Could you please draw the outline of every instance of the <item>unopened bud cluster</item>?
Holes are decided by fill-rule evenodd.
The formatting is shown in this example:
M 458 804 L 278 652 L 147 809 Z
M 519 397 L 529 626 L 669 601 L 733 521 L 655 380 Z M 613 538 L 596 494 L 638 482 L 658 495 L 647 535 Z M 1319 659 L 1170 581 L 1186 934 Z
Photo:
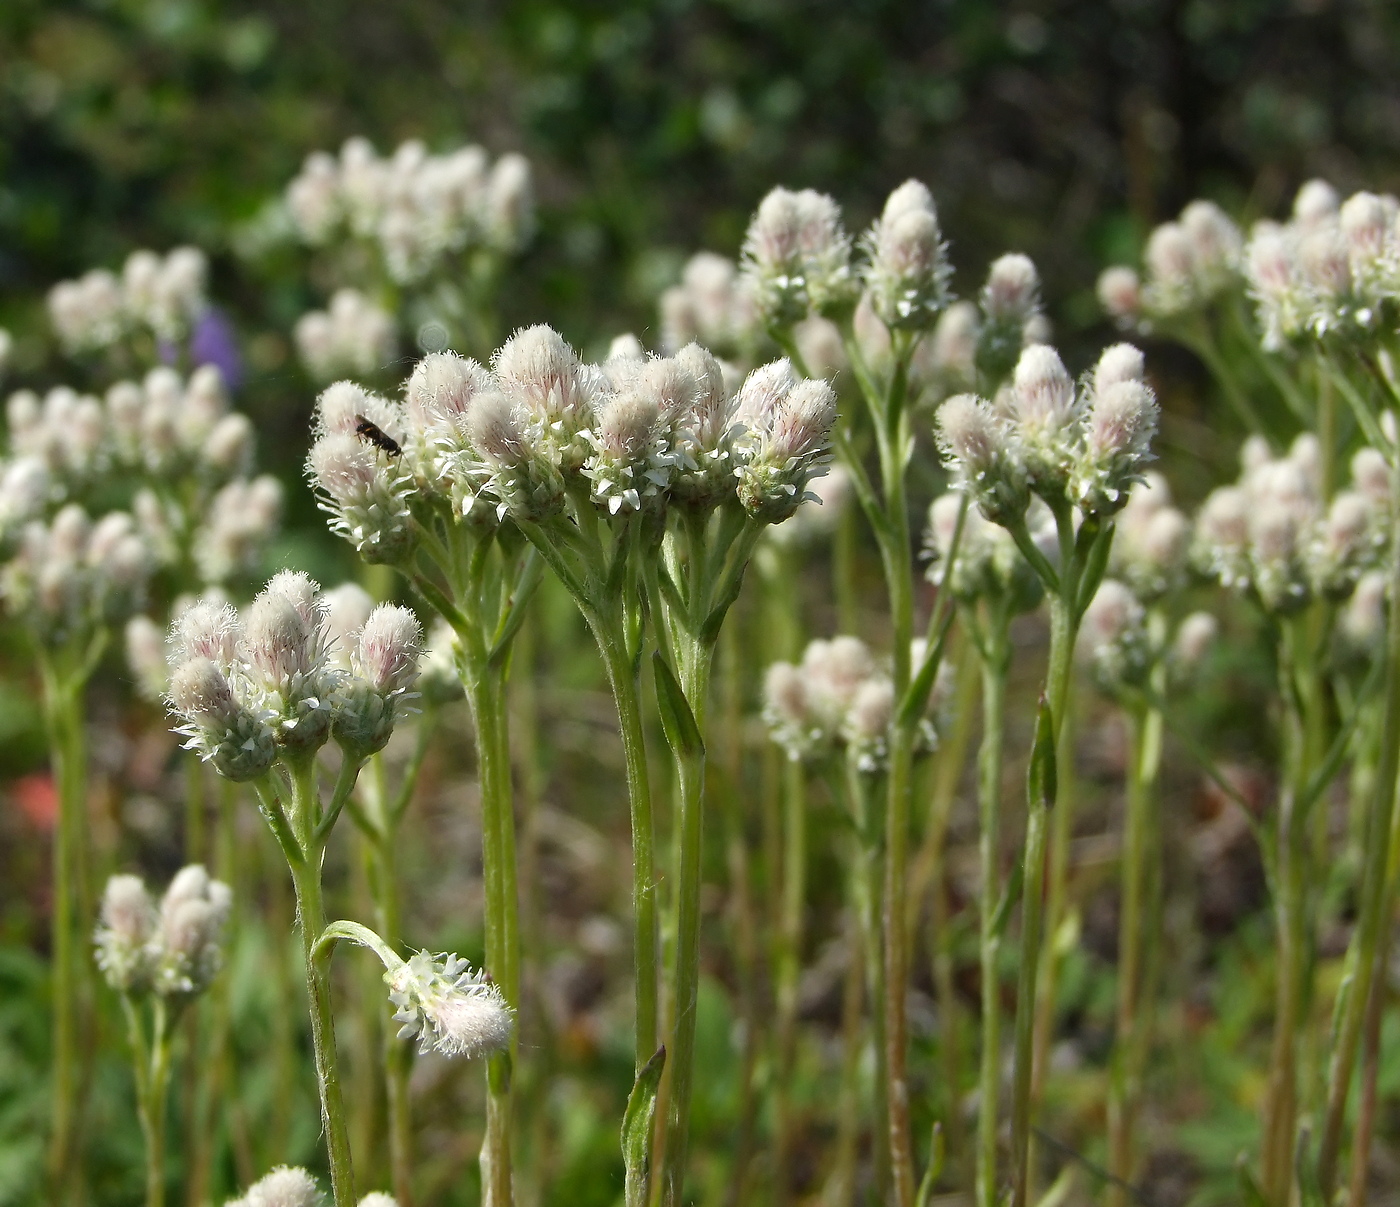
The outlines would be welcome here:
M 534 197 L 529 161 L 517 154 L 505 154 L 492 164 L 483 148 L 471 144 L 443 154 L 431 154 L 420 141 L 404 141 L 391 156 L 381 157 L 363 137 L 346 141 L 338 156 L 315 151 L 288 187 L 283 201 L 296 233 L 305 242 L 318 247 L 348 238 L 367 240 L 375 247 L 390 277 L 403 285 L 418 282 L 441 267 L 446 257 L 479 246 L 501 254 L 516 254 L 529 242 L 535 228 Z
M 393 317 L 358 290 L 343 287 L 333 295 L 326 310 L 308 312 L 297 321 L 293 334 L 299 357 L 312 377 L 325 382 L 343 374 L 368 376 L 394 358 L 397 342 Z
M 659 514 L 669 505 L 708 509 L 736 497 L 753 515 L 773 523 L 788 517 L 803 500 L 808 480 L 824 466 L 836 396 L 823 382 L 798 379 L 785 360 L 755 370 L 731 399 L 718 361 L 696 344 L 668 358 L 615 357 L 601 366 L 584 364 L 556 332 L 541 325 L 520 332 L 497 351 L 490 368 L 449 353 L 430 354 L 420 362 L 406 386 L 403 404 L 373 395 L 346 381 L 322 393 L 317 408 L 318 435 L 307 468 L 336 529 L 369 559 L 391 562 L 405 558 L 416 542 L 414 508 L 446 505 L 455 517 L 490 525 L 508 517 L 537 524 L 562 513 L 567 498 L 587 498 L 608 517 L 644 511 Z
M 189 748 L 211 763 L 221 775 L 240 782 L 262 776 L 279 756 L 304 757 L 333 737 L 351 757 L 362 758 L 382 748 L 413 699 L 421 646 L 420 629 L 411 611 L 391 604 L 374 608 L 360 626 L 334 642 L 327 624 L 329 605 L 317 584 L 303 573 L 285 571 L 274 577 L 241 615 L 229 606 L 205 600 L 192 605 L 176 620 L 169 637 L 170 684 L 168 702 Z
M 1100 585 L 1083 618 L 1076 651 L 1081 663 L 1085 664 L 1101 688 L 1111 693 L 1125 687 L 1144 686 L 1153 668 L 1166 659 L 1170 669 L 1182 675 L 1190 675 L 1200 666 L 1217 640 L 1218 623 L 1213 615 L 1201 611 L 1187 615 L 1171 634 L 1164 616 L 1152 614 L 1139 595 L 1127 583 L 1108 577 Z
M 886 766 L 896 704 L 893 681 L 864 643 L 853 635 L 810 641 L 799 664 L 775 662 L 765 672 L 763 717 L 773 740 L 785 749 L 791 759 L 819 762 L 844 749 L 862 771 L 875 772 Z M 942 668 L 929 705 L 930 716 L 936 716 L 946 703 L 951 690 Z M 931 748 L 936 739 L 933 721 L 927 718 L 921 728 L 921 746 Z M 926 652 L 921 641 L 912 652 L 915 674 Z
M 1158 411 L 1155 395 L 1143 379 L 1142 354 L 1127 344 L 1106 349 L 1093 373 L 1078 388 L 1053 348 L 1034 344 L 1021 353 L 1011 382 L 991 403 L 970 394 L 957 395 L 941 404 L 936 422 L 940 448 L 985 517 L 998 523 L 1017 523 L 1024 514 L 1032 491 L 1053 503 L 1067 498 L 1087 515 L 1109 516 L 1120 510 L 1151 457 L 1150 442 L 1156 430 Z
M 193 247 L 178 247 L 163 257 L 146 249 L 130 254 L 120 276 L 104 269 L 95 269 L 74 280 L 61 282 L 52 288 L 47 299 L 50 319 L 62 345 L 69 353 L 84 353 L 104 349 L 133 334 L 147 333 L 163 340 L 179 340 L 206 308 L 205 288 L 207 265 L 203 252 Z
M 1250 593 L 1268 612 L 1292 612 L 1316 597 L 1339 601 L 1348 598 L 1362 573 L 1375 565 L 1388 540 L 1390 507 L 1388 474 L 1382 454 L 1366 447 L 1352 459 L 1353 487 L 1339 491 L 1328 504 L 1322 499 L 1317 440 L 1304 433 L 1285 456 L 1274 458 L 1260 440 L 1247 441 L 1243 454 L 1244 468 L 1238 483 L 1217 489 L 1205 500 L 1196 519 L 1193 555 L 1198 567 L 1226 586 Z
M 113 875 L 106 884 L 101 909 L 101 919 L 95 934 L 96 960 L 108 984 L 119 992 L 135 996 L 150 993 L 166 997 L 189 997 L 204 990 L 219 970 L 223 956 L 224 930 L 233 904 L 230 887 L 210 877 L 202 865 L 188 865 L 177 874 L 157 906 L 142 879 L 134 875 Z

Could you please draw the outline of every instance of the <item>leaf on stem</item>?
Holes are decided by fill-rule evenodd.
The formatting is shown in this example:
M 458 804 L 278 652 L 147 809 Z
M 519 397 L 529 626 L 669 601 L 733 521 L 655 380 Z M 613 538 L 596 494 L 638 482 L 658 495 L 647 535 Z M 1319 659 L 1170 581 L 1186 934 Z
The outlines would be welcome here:
M 932 1124 L 929 1163 L 918 1190 L 916 1200 L 916 1207 L 927 1207 L 931 1201 L 934 1189 L 944 1167 L 946 1154 L 941 1122 L 936 1121 Z
M 1053 808 L 1057 795 L 1057 759 L 1053 729 L 1053 721 L 1048 700 L 1042 695 L 1037 717 L 1034 742 L 1028 773 L 1028 798 L 1032 804 L 1041 803 L 1048 809 Z
M 648 1200 L 652 1153 L 653 1125 L 659 1085 L 665 1062 L 666 1050 L 663 1044 L 638 1073 L 627 1102 L 621 1132 L 625 1172 L 625 1207 L 644 1207 Z
M 705 747 L 691 708 L 668 662 L 657 651 L 653 655 L 653 666 L 659 710 L 667 742 L 678 755 L 687 759 L 703 757 Z

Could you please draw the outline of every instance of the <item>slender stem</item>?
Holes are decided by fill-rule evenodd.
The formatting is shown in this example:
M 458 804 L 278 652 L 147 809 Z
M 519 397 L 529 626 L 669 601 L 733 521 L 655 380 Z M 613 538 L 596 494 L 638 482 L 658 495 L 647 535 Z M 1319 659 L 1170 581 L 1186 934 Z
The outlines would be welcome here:
M 798 996 L 806 898 L 807 834 L 806 772 L 801 760 L 789 759 L 785 763 L 782 797 L 782 849 L 781 901 L 778 925 L 779 938 L 776 969 L 777 1059 L 775 1094 L 774 1202 L 786 1202 L 789 1192 L 788 1180 L 793 1128 L 790 1088 L 795 1064 Z
M 66 1203 L 75 1191 L 79 1165 L 77 1150 L 84 1080 L 80 1066 L 80 1037 L 86 1026 L 89 1006 L 79 930 L 87 926 L 92 915 L 87 870 L 85 809 L 86 805 L 86 749 L 82 707 L 84 676 L 68 674 L 61 667 L 64 651 L 41 653 L 45 712 L 58 804 L 52 858 L 54 891 L 52 920 L 53 984 L 53 1098 L 49 1154 L 49 1176 L 55 1203 Z
M 1121 892 L 1115 1050 L 1108 1109 L 1109 1171 L 1115 1179 L 1108 1184 L 1108 1207 L 1127 1207 L 1127 1187 L 1133 1179 L 1135 1125 L 1145 1058 L 1151 1030 L 1151 1002 L 1145 996 L 1149 984 L 1145 969 L 1147 952 L 1157 939 L 1151 928 L 1156 915 L 1155 903 L 1148 896 L 1156 880 L 1147 863 L 1153 852 L 1155 779 L 1161 762 L 1162 716 L 1155 708 L 1134 709 L 1129 718 L 1132 733 L 1121 867 Z
M 327 1147 L 334 1207 L 352 1207 L 356 1202 L 351 1154 L 337 1058 L 328 958 L 329 952 L 319 958 L 314 950 L 325 924 L 321 882 L 321 854 L 319 850 L 311 853 L 311 857 L 291 868 L 296 893 L 311 1024 L 314 1058 L 319 1087 L 322 1123 Z
M 1381 1052 L 1381 1028 L 1388 988 L 1383 968 L 1389 944 L 1380 944 L 1375 954 L 1376 966 L 1371 976 L 1364 1021 L 1362 1040 L 1364 1046 L 1361 1091 L 1351 1157 L 1349 1207 L 1365 1207 L 1368 1195 L 1368 1176 L 1371 1166 L 1371 1145 L 1378 1105 L 1378 1080 Z M 1388 940 L 1391 927 L 1391 919 L 1388 911 L 1384 933 Z M 1387 905 L 1393 907 L 1393 892 L 1387 895 Z
M 1024 861 L 1022 943 L 1015 1024 L 1015 1056 L 1012 1105 L 1012 1160 L 1013 1188 L 1012 1207 L 1026 1207 L 1029 1195 L 1029 1156 L 1032 1103 L 1032 1072 L 1037 984 L 1042 936 L 1050 803 L 1042 793 L 1029 799 Z M 1067 572 L 1064 593 L 1051 597 L 1051 626 L 1049 660 L 1043 706 L 1049 710 L 1050 743 L 1057 742 L 1067 700 L 1077 620 L 1069 603 L 1076 585 Z
M 865 961 L 862 925 L 857 911 L 852 912 L 848 925 L 848 960 L 842 994 L 842 1043 L 841 1090 L 837 1110 L 837 1128 L 832 1169 L 823 1198 L 826 1207 L 849 1207 L 854 1199 L 861 1075 L 861 1059 L 864 1046 L 862 1019 L 862 999 L 865 980 Z
M 467 688 L 475 720 L 482 814 L 486 925 L 486 966 L 512 1008 L 519 1008 L 519 928 L 514 826 L 503 666 L 472 674 Z M 487 1120 L 480 1160 L 485 1207 L 509 1207 L 512 1201 L 511 1143 L 513 1100 L 511 1068 L 517 1042 L 513 1036 L 510 1052 L 490 1058 L 487 1068 Z
M 147 1077 L 140 1111 L 146 1143 L 146 1171 L 147 1207 L 163 1207 L 165 1200 L 165 1118 L 170 1070 L 171 1028 L 168 1023 L 166 1002 L 161 996 L 155 996 L 152 1008 L 153 1021 L 149 1072 Z
M 994 618 L 982 665 L 982 699 L 983 731 L 978 757 L 979 852 L 981 877 L 980 904 L 981 1046 L 979 1074 L 979 1110 L 976 1169 L 976 1202 L 979 1207 L 997 1207 L 999 1196 L 997 1164 L 1001 1070 L 999 950 L 1001 946 L 997 915 L 1002 891 L 1000 871 L 1001 788 L 1005 703 L 1009 654 L 1005 617 Z
M 631 820 L 633 861 L 632 884 L 635 983 L 634 988 L 635 1020 L 634 1072 L 640 1072 L 655 1052 L 658 1044 L 658 948 L 657 887 L 654 863 L 655 841 L 650 778 L 636 666 L 627 650 L 624 634 L 613 626 L 602 622 L 594 629 L 615 700 L 625 761 Z
M 667 1063 L 671 1073 L 663 1194 L 666 1207 L 682 1207 L 688 1137 L 699 975 L 700 898 L 705 764 L 704 752 L 675 751 L 679 784 L 677 828 L 675 959 L 672 1042 L 668 1045 Z M 707 697 L 711 651 L 688 635 L 681 667 L 681 685 L 698 726 L 703 734 L 704 702 Z
M 1364 1014 L 1369 1008 L 1370 984 L 1377 962 L 1378 939 L 1387 923 L 1382 911 L 1388 895 L 1387 859 L 1395 806 L 1397 774 L 1400 770 L 1400 608 L 1391 608 L 1387 629 L 1385 699 L 1379 754 L 1367 819 L 1359 914 L 1354 940 L 1355 973 L 1333 1050 L 1328 1080 L 1327 1099 L 1318 1163 L 1318 1177 L 1325 1199 L 1330 1200 L 1335 1188 L 1347 1103 Z M 1400 549 L 1391 550 L 1390 599 L 1400 601 Z

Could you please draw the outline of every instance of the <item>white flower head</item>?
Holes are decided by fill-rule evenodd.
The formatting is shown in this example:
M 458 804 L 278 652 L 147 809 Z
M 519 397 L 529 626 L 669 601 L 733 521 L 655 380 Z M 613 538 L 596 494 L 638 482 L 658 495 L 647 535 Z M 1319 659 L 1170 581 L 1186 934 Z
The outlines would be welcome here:
M 114 875 L 108 879 L 103 896 L 100 921 L 95 934 L 96 960 L 108 984 L 122 993 L 139 992 L 149 987 L 152 968 L 148 945 L 156 929 L 157 917 L 155 905 L 141 877 L 133 875 Z
M 767 522 L 779 522 L 793 513 L 804 498 L 807 482 L 828 458 L 828 441 L 836 416 L 836 394 L 827 383 L 810 379 L 798 380 L 786 358 L 756 370 L 748 376 L 736 399 L 735 422 L 743 428 L 735 442 L 739 500 L 752 515 Z
M 880 218 L 873 224 L 864 242 L 869 259 L 863 275 L 876 314 L 888 329 L 928 330 L 951 299 L 947 290 L 951 273 L 932 195 L 920 181 L 910 179 L 890 194 Z
M 449 1057 L 476 1058 L 504 1050 L 509 1044 L 514 1024 L 513 1013 L 496 986 L 481 971 L 474 971 L 456 955 L 434 955 L 422 950 L 396 968 L 384 974 L 390 1000 L 398 1009 L 393 1018 L 403 1024 L 398 1035 L 402 1038 L 418 1036 L 421 1051 L 435 1050 Z
M 986 402 L 972 394 L 960 394 L 948 399 L 940 406 L 935 419 L 936 436 L 944 458 L 956 471 L 964 488 L 968 490 L 982 515 L 996 523 L 1012 522 L 1024 515 L 1029 502 L 1028 473 L 1020 443 L 1008 425 Z

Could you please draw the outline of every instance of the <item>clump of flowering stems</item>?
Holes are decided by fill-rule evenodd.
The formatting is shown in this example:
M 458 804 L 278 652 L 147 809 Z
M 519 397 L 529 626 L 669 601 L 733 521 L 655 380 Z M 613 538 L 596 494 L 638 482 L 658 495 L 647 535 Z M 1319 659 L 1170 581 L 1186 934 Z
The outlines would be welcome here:
M 345 806 L 361 837 L 377 933 L 391 949 L 402 939 L 402 892 L 396 864 L 399 831 L 411 801 L 443 704 L 463 697 L 454 662 L 452 632 L 445 622 L 438 620 L 420 660 L 417 685 L 420 715 L 415 725 L 412 747 L 395 785 L 390 788 L 383 751 L 372 755 Z M 401 1207 L 413 1207 L 413 1141 L 409 1081 L 412 1070 L 412 1052 L 386 1031 L 383 1054 L 387 1099 L 389 1152 L 392 1181 Z M 374 604 L 366 590 L 348 582 L 327 592 L 327 627 L 331 640 L 331 658 L 341 670 L 349 671 L 353 637 L 373 614 Z
M 910 772 L 918 725 L 937 667 L 932 658 L 926 675 L 913 676 L 910 656 L 914 635 L 913 550 L 909 528 L 906 481 L 913 448 L 912 412 L 919 398 L 975 385 L 979 371 L 991 375 L 1028 340 L 1043 336 L 1038 316 L 1038 284 L 1033 266 L 1022 256 L 1005 257 L 995 265 L 981 307 L 952 306 L 948 286 L 951 271 L 931 195 L 921 183 L 911 180 L 893 192 L 856 256 L 835 201 L 811 191 L 773 190 L 759 206 L 745 240 L 742 273 L 758 325 L 804 369 L 798 325 L 822 318 L 834 324 L 847 364 L 865 403 L 865 417 L 879 463 L 878 487 L 866 473 L 859 450 L 867 433 L 852 419 L 834 440 L 879 545 L 891 607 L 894 691 L 899 719 L 892 740 L 883 827 L 885 866 L 881 904 L 884 971 L 881 990 L 889 1112 L 887 1142 L 891 1200 L 901 1207 L 914 1203 L 915 1187 L 907 1076 L 907 863 L 913 785 Z M 944 619 L 951 614 L 941 604 L 934 616 Z
M 1257 222 L 1241 251 L 1235 236 L 1223 258 L 1169 228 L 1159 228 L 1148 248 L 1179 248 L 1173 255 L 1149 255 L 1149 286 L 1137 289 L 1130 269 L 1111 269 L 1102 278 L 1100 294 L 1123 323 L 1159 323 L 1156 278 L 1178 282 L 1175 319 L 1161 329 L 1191 344 L 1179 329 L 1182 323 L 1218 342 L 1219 306 L 1207 301 L 1202 264 L 1213 263 L 1209 292 L 1221 299 L 1248 362 L 1254 364 L 1269 388 L 1254 394 L 1284 405 L 1245 419 L 1272 438 L 1298 425 L 1313 436 L 1303 458 L 1312 464 L 1312 510 L 1331 504 L 1355 423 L 1367 446 L 1353 471 L 1358 489 L 1372 497 L 1382 535 L 1393 546 L 1395 440 L 1382 415 L 1400 396 L 1394 374 L 1396 300 L 1400 295 L 1400 236 L 1395 199 L 1362 191 L 1344 201 L 1327 182 L 1314 180 L 1299 189 L 1289 222 Z M 1384 707 L 1376 777 L 1367 817 L 1358 926 L 1354 930 L 1332 1055 L 1315 1171 L 1324 1199 L 1336 1188 L 1352 1076 L 1374 975 L 1374 954 L 1385 930 L 1386 850 L 1392 825 L 1396 779 L 1392 756 L 1400 725 L 1400 620 L 1387 622 Z M 1336 588 L 1345 596 L 1350 570 L 1334 583 L 1298 581 L 1328 568 L 1337 551 L 1319 557 L 1293 548 L 1284 528 L 1307 528 L 1306 507 L 1271 508 L 1268 521 L 1251 516 L 1246 527 L 1267 525 L 1261 577 L 1239 562 L 1250 543 L 1237 519 L 1234 566 L 1224 568 L 1230 579 L 1256 594 L 1268 613 L 1291 607 L 1301 615 L 1277 625 L 1280 665 L 1290 672 L 1311 657 L 1300 675 L 1310 694 L 1286 700 L 1289 716 L 1311 718 L 1313 756 L 1326 740 L 1323 644 Z M 1266 1201 L 1283 1203 L 1295 1178 L 1297 1008 L 1312 981 L 1295 943 L 1304 919 L 1281 900 L 1289 884 L 1282 867 L 1275 870 L 1280 974 L 1273 1083 L 1267 1102 L 1261 1170 Z M 1230 397 L 1244 394 L 1234 358 L 1218 354 L 1193 342 Z M 1296 830 L 1296 776 L 1306 772 L 1294 761 L 1280 806 L 1279 835 Z M 1357 501 L 1341 493 L 1332 539 L 1346 549 L 1345 528 L 1363 523 Z M 1368 1142 L 1361 1117 L 1352 1152 L 1353 1170 L 1366 1167 Z M 1217 506 L 1224 521 L 1240 496 L 1227 494 Z M 1203 203 L 1194 203 L 1194 214 L 1219 213 Z M 1279 553 L 1300 564 L 1281 571 Z M 1225 230 L 1215 216 L 1209 228 Z
M 108 985 L 120 994 L 127 1025 L 136 1085 L 138 1110 L 146 1148 L 146 1207 L 161 1207 L 165 1200 L 165 1119 L 176 1026 L 185 1008 L 208 987 L 223 962 L 223 933 L 233 901 L 229 886 L 210 878 L 202 865 L 188 865 L 175 876 L 157 908 L 141 878 L 133 875 L 115 875 L 107 881 L 95 940 L 97 962 Z
M 58 795 L 58 812 L 53 845 L 53 913 L 52 917 L 54 1084 L 49 1159 L 51 1189 L 56 1202 L 67 1202 L 73 1184 L 84 1084 L 80 1038 L 86 1031 L 92 996 L 81 955 L 81 937 L 93 920 L 86 823 L 87 781 L 84 692 L 106 649 L 113 629 L 140 604 L 153 566 L 149 548 L 129 513 L 112 511 L 94 523 L 77 503 L 67 503 L 48 519 L 30 518 L 3 531 L 0 596 L 8 613 L 27 631 L 40 670 L 44 718 Z M 38 496 L 20 515 L 43 514 L 43 494 Z
M 1204 501 L 1197 519 L 1194 555 L 1200 567 L 1255 603 L 1275 632 L 1283 713 L 1284 777 L 1271 837 L 1270 877 L 1275 899 L 1278 982 L 1270 1087 L 1261 1154 L 1261 1188 L 1267 1202 L 1285 1203 L 1294 1183 L 1299 1084 L 1298 1049 L 1312 995 L 1309 952 L 1313 941 L 1318 851 L 1309 828 L 1315 806 L 1322 800 L 1348 748 L 1367 689 L 1349 719 L 1328 741 L 1328 636 L 1335 607 L 1348 599 L 1361 573 L 1394 557 L 1393 484 L 1383 456 L 1367 448 L 1358 452 L 1353 469 L 1358 489 L 1341 489 L 1326 504 L 1317 439 L 1304 433 L 1286 456 L 1272 458 L 1263 447 L 1247 443 L 1240 482 L 1216 490 Z M 1362 921 L 1356 931 L 1357 961 L 1374 955 L 1360 947 L 1376 940 L 1367 933 L 1369 908 L 1368 890 L 1384 894 L 1382 871 L 1379 890 L 1363 884 Z M 1383 847 L 1389 837 L 1389 811 L 1378 783 L 1376 812 L 1371 819 Z M 1338 1045 L 1333 1050 L 1334 1077 L 1343 1045 L 1357 1041 L 1345 1031 L 1351 1000 L 1343 999 Z M 1360 966 L 1353 973 L 1363 996 L 1369 984 Z M 1383 764 L 1377 775 L 1396 778 Z
M 389 157 L 381 157 L 365 138 L 351 138 L 336 156 L 320 150 L 309 155 L 300 173 L 245 234 L 245 250 L 255 253 L 268 244 L 291 239 L 329 259 L 332 277 L 363 292 L 336 294 L 328 311 L 305 315 L 296 331 L 298 348 L 312 375 L 326 378 L 367 362 L 372 370 L 393 356 L 395 316 L 410 323 L 420 345 L 432 351 L 454 344 L 489 350 L 498 338 L 488 301 L 503 266 L 529 246 L 536 226 L 531 167 L 523 156 L 510 152 L 492 162 L 483 148 L 472 144 L 434 155 L 418 140 L 405 141 Z M 389 354 L 375 359 L 376 348 Z
M 317 585 L 304 574 L 285 571 L 273 578 L 241 616 L 228 606 L 200 602 L 183 613 L 171 631 L 169 701 L 187 745 L 226 779 L 253 784 L 263 815 L 288 864 L 297 898 L 317 1076 L 334 1195 L 338 1207 L 353 1202 L 353 1173 L 337 1065 L 321 882 L 325 845 L 367 759 L 382 749 L 413 700 L 421 651 L 419 626 L 411 611 L 394 605 L 380 605 L 349 638 L 348 669 L 334 664 L 326 621 L 327 605 Z M 391 989 L 406 1000 L 391 999 L 434 1035 L 435 1047 L 473 1053 L 494 1046 L 459 1043 L 450 1023 L 457 1000 L 459 966 L 449 960 L 450 968 Z M 340 765 L 328 800 L 321 794 L 318 752 L 331 739 L 340 749 Z
M 704 752 L 700 738 L 709 670 L 723 618 L 738 592 L 749 554 L 763 528 L 792 514 L 823 457 L 835 399 L 823 382 L 799 382 L 784 361 L 758 369 L 731 399 L 718 362 L 697 345 L 662 360 L 619 355 L 601 366 L 584 365 L 555 332 L 537 326 L 518 333 L 495 354 L 492 370 L 444 353 L 424 358 L 407 386 L 407 423 L 384 408 L 358 412 L 387 422 L 407 440 L 406 458 L 441 499 L 447 518 L 464 528 L 524 536 L 570 592 L 596 639 L 617 705 L 627 766 L 633 829 L 637 1088 L 625 1131 L 629 1202 L 645 1201 L 651 1160 L 650 1127 L 661 1070 L 653 825 L 638 682 L 644 630 L 643 599 L 649 603 L 658 639 L 657 682 L 681 789 L 674 1035 L 669 1046 L 670 1083 L 665 1195 L 678 1202 L 684 1161 L 698 971 L 698 894 Z M 365 548 L 384 541 L 385 489 L 381 484 L 356 493 L 336 473 L 333 387 L 321 400 L 323 434 L 309 464 L 341 528 Z M 424 593 L 443 611 L 444 593 L 429 583 Z M 404 504 L 403 524 L 415 522 Z
M 278 521 L 283 489 L 270 474 L 252 479 L 253 429 L 247 417 L 232 410 L 218 369 L 204 365 L 185 379 L 167 366 L 154 369 L 139 383 L 117 382 L 102 400 L 58 386 L 42 397 L 23 389 L 7 399 L 8 448 L 0 466 L 0 550 L 18 552 L 12 588 L 44 611 L 66 614 L 61 623 L 43 622 L 67 652 L 50 659 L 44 681 L 53 734 L 74 730 L 62 753 L 55 737 L 55 766 L 66 754 L 82 760 L 83 690 L 115 627 L 126 621 L 128 661 L 145 693 L 158 699 L 165 681 L 161 626 L 144 614 L 131 615 L 149 593 L 129 588 L 152 580 L 149 594 L 158 607 L 181 594 L 240 579 L 253 571 Z M 57 518 L 66 508 L 121 499 L 129 509 L 92 528 L 93 550 L 70 549 L 45 568 L 40 552 L 25 553 L 28 526 Z M 83 559 L 119 558 L 116 573 L 132 580 L 79 626 L 68 623 L 73 601 L 64 602 L 62 576 Z M 80 825 L 85 761 L 59 776 L 71 784 L 69 828 L 59 827 L 58 847 L 78 844 L 61 859 L 70 874 L 86 864 L 87 827 Z M 187 833 L 189 857 L 200 858 L 203 800 L 200 776 L 191 773 Z M 65 932 L 91 925 L 91 887 L 84 878 L 55 900 L 79 905 L 81 917 L 63 924 Z M 55 958 L 75 949 L 71 940 L 54 944 Z M 80 539 L 75 520 L 59 544 Z M 75 643 L 92 642 L 91 657 L 77 655 Z M 57 993 L 74 982 L 66 973 L 55 980 Z M 61 1053 L 70 1047 L 62 1029 L 56 1033 Z M 54 1109 L 72 1115 L 60 1093 Z
M 1141 380 L 1141 356 L 1123 346 L 1108 349 L 1078 390 L 1053 349 L 1035 344 L 1022 352 L 1009 385 L 994 406 L 968 393 L 944 401 L 937 414 L 937 433 L 942 451 L 959 484 L 986 519 L 1005 528 L 1042 583 L 1051 607 L 1050 652 L 1031 758 L 1022 894 L 1022 946 L 1017 1002 L 1011 1120 L 1012 1204 L 1022 1207 L 1028 1200 L 1033 1038 L 1041 944 L 1049 816 L 1056 797 L 1056 751 L 1068 698 L 1072 652 L 1082 618 L 1102 579 L 1112 544 L 1115 519 L 1144 470 L 1158 416 L 1153 391 Z M 1034 494 L 1048 507 L 1055 537 L 1047 555 L 1030 531 L 1030 501 Z
M 72 356 L 108 352 L 116 362 L 157 363 L 161 348 L 172 347 L 185 337 L 207 309 L 206 290 L 207 263 L 204 253 L 195 247 L 178 247 L 164 256 L 147 249 L 132 252 L 119 275 L 105 269 L 94 269 L 75 280 L 60 282 L 50 290 L 47 301 L 50 320 L 64 350 Z
M 885 1089 L 882 1000 L 881 907 L 883 896 L 883 814 L 874 806 L 888 769 L 896 722 L 893 682 L 863 642 L 852 636 L 813 640 L 807 645 L 798 664 L 780 661 L 768 666 L 764 680 L 764 719 L 774 742 L 784 749 L 799 784 L 785 804 L 784 892 L 800 899 L 803 883 L 796 871 L 805 856 L 803 822 L 786 816 L 795 808 L 805 807 L 805 796 L 800 790 L 807 765 L 831 778 L 834 795 L 845 803 L 856 842 L 851 861 L 849 899 L 860 928 L 866 986 L 873 1012 L 870 1033 L 874 1038 L 872 1057 L 876 1068 L 874 1137 L 884 1136 L 889 1112 Z M 937 716 L 948 695 L 947 676 L 940 676 L 929 695 L 928 711 L 919 721 L 918 751 L 931 751 L 937 743 Z M 922 640 L 910 657 L 917 675 L 930 652 Z M 795 941 L 784 939 L 786 961 L 796 964 L 798 952 L 787 950 Z M 837 1185 L 849 1184 L 849 1171 L 836 1170 Z M 858 1096 L 858 1085 L 843 1086 L 843 1092 Z M 883 1158 L 882 1146 L 876 1145 L 877 1166 Z
M 931 555 L 930 577 L 957 601 L 960 619 L 980 662 L 982 687 L 982 733 L 977 762 L 980 880 L 981 1045 L 978 1082 L 979 1112 L 975 1167 L 975 1195 L 979 1207 L 995 1207 L 999 1201 L 998 1152 L 1000 1087 L 1002 1082 L 1000 944 L 1013 902 L 1005 901 L 1000 864 L 1002 799 L 1001 788 L 1007 679 L 1011 659 L 1010 626 L 1013 617 L 1038 605 L 1044 594 L 1043 583 L 1020 552 L 1009 532 L 985 519 L 979 511 L 968 507 L 966 492 L 954 489 L 936 499 L 930 509 L 926 547 Z M 1037 525 L 1037 536 L 1044 542 L 1044 525 Z M 954 549 L 961 525 L 961 550 Z
M 1129 733 L 1120 880 L 1116 1026 L 1108 1101 L 1108 1201 L 1118 1207 L 1127 1203 L 1127 1188 L 1135 1184 L 1135 1138 L 1143 1075 L 1151 1045 L 1160 945 L 1162 876 L 1156 780 L 1160 769 L 1165 718 L 1163 710 L 1169 687 L 1186 682 L 1208 654 L 1218 626 L 1211 614 L 1198 611 L 1178 620 L 1172 613 L 1186 577 L 1190 527 L 1184 515 L 1172 505 L 1166 481 L 1153 472 L 1135 486 L 1119 519 L 1108 573 L 1086 612 L 1077 651 L 1098 687 L 1122 707 Z

